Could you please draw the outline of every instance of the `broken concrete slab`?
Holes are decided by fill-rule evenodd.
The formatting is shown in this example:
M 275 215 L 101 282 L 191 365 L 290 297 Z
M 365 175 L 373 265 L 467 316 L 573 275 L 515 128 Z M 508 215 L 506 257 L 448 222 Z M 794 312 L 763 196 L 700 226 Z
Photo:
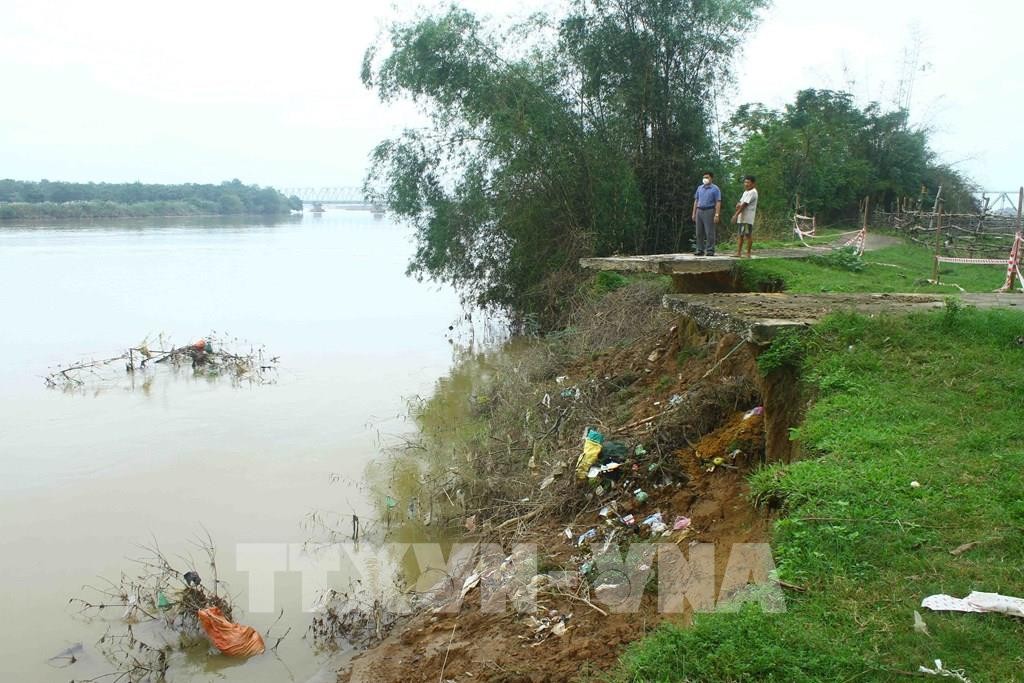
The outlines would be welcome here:
M 948 295 L 887 293 L 827 293 L 818 294 L 750 293 L 720 294 L 672 294 L 664 296 L 663 305 L 690 318 L 702 328 L 735 333 L 755 344 L 767 344 L 782 328 L 812 325 L 834 311 L 853 311 L 864 314 L 900 314 L 942 308 Z M 1024 311 L 1024 294 L 976 293 L 951 295 L 965 304 L 982 308 L 1007 307 L 1019 307 Z
M 681 254 L 670 254 L 602 257 L 580 259 L 581 268 L 625 272 L 647 272 L 661 274 L 687 274 L 729 271 L 738 263 L 749 259 L 735 257 L 730 254 L 700 257 L 687 253 Z M 772 249 L 758 252 L 750 258 L 754 259 L 801 259 L 830 252 L 830 247 L 802 247 L 798 248 Z

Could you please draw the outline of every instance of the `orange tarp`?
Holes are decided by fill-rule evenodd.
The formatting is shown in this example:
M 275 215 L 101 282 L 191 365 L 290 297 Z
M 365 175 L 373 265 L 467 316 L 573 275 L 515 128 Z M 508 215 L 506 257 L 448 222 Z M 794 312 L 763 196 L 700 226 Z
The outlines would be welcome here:
M 197 611 L 200 624 L 216 648 L 226 655 L 232 656 L 245 657 L 261 654 L 265 651 L 265 645 L 262 637 L 256 630 L 251 627 L 233 623 L 226 618 L 218 607 L 211 607 Z

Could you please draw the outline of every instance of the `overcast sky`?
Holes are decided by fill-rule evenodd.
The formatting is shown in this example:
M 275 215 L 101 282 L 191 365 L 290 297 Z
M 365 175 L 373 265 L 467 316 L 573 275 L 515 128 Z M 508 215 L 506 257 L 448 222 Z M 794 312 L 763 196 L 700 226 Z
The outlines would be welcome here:
M 181 0 L 165 3 L 112 0 L 0 0 L 0 177 L 81 181 L 212 182 L 233 178 L 281 187 L 360 184 L 370 148 L 412 120 L 409 106 L 382 106 L 358 81 L 361 56 L 387 18 L 410 15 L 420 3 L 404 0 L 394 4 L 300 1 L 272 3 Z M 990 0 L 956 3 L 916 0 L 777 0 L 737 61 L 739 84 L 726 101 L 723 118 L 738 104 L 755 100 L 780 108 L 802 87 L 851 89 L 862 104 L 872 99 L 891 105 L 904 69 L 904 53 L 919 35 L 920 53 L 913 81 L 912 119 L 933 130 L 935 151 L 989 189 L 1008 190 L 1024 183 L 1024 134 L 1019 123 L 1024 91 L 1018 82 L 1024 3 Z M 466 6 L 504 18 L 510 3 L 493 0 L 471 0 Z M 514 6 L 528 10 L 558 6 L 556 0 L 523 0 Z

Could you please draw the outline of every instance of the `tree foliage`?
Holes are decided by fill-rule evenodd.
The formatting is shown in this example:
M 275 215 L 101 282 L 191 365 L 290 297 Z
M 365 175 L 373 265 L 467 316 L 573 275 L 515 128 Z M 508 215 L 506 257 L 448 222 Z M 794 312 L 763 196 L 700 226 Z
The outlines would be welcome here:
M 971 185 L 962 175 L 938 163 L 928 144 L 926 131 L 910 127 L 906 110 L 884 112 L 876 102 L 862 108 L 856 106 L 850 93 L 810 89 L 797 92 L 796 99 L 782 110 L 770 110 L 758 104 L 742 105 L 729 122 L 729 152 L 736 176 L 750 172 L 758 177 L 760 211 L 779 214 L 790 212 L 799 194 L 801 208 L 829 221 L 856 217 L 860 200 L 869 195 L 873 206 L 892 208 L 901 197 L 917 197 L 924 186 L 927 197 L 933 197 L 941 183 L 947 204 L 954 203 L 967 210 L 971 205 Z
M 215 184 L 189 184 L 173 185 L 133 183 L 78 183 L 42 181 L 35 182 L 8 180 L 0 180 L 0 218 L 37 218 L 46 217 L 69 218 L 128 217 L 163 215 L 232 214 L 259 214 L 268 215 L 288 213 L 290 209 L 302 209 L 301 201 L 296 197 L 288 198 L 273 188 L 242 184 L 239 180 Z
M 456 8 L 390 26 L 384 51 L 369 49 L 364 60 L 362 78 L 385 101 L 409 97 L 421 105 L 431 124 L 381 143 L 373 153 L 367 191 L 417 228 L 417 247 L 409 272 L 458 285 L 471 302 L 547 317 L 567 291 L 580 256 L 678 250 L 701 168 L 716 158 L 710 126 L 714 95 L 729 73 L 730 58 L 766 0 L 576 0 L 561 19 L 537 16 L 519 25 L 494 30 L 470 12 Z

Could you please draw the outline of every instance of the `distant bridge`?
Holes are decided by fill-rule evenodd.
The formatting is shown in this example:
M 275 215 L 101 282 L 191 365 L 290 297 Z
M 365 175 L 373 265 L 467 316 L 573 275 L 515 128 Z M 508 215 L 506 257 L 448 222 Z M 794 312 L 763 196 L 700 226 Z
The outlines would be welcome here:
M 367 201 L 361 187 L 350 187 L 341 186 L 337 187 L 313 187 L 279 188 L 280 192 L 288 197 L 297 196 L 305 203 L 315 203 L 367 207 L 373 207 L 372 203 Z

